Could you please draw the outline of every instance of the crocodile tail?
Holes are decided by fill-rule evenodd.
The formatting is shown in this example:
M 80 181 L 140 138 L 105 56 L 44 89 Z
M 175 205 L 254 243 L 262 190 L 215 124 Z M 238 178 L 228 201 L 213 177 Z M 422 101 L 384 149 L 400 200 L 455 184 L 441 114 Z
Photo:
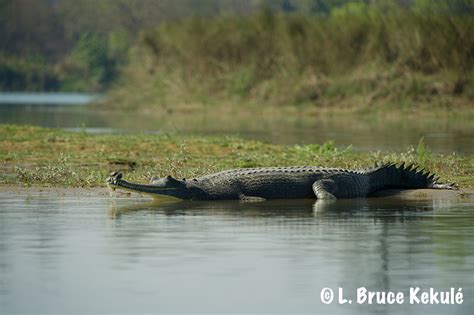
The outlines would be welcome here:
M 422 188 L 445 189 L 457 189 L 456 183 L 449 183 L 445 184 L 439 182 L 439 177 L 434 174 L 419 168 L 413 164 L 405 166 L 405 162 L 398 166 L 394 163 L 390 163 L 375 168 L 368 171 L 370 180 L 371 192 L 383 189 L 394 188 L 404 188 L 409 189 Z

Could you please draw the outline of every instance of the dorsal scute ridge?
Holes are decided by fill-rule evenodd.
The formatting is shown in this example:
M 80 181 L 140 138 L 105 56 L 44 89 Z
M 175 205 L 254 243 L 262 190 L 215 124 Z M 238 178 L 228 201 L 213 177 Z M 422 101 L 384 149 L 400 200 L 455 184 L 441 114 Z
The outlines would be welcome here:
M 226 170 L 212 174 L 207 175 L 203 176 L 209 179 L 224 175 L 236 175 L 234 176 L 247 175 L 260 173 L 263 174 L 268 174 L 273 172 L 278 173 L 301 173 L 308 172 L 315 173 L 320 172 L 329 174 L 334 173 L 362 174 L 372 170 L 355 170 L 340 168 L 327 168 L 315 166 L 306 166 L 297 166 L 275 167 L 263 167 L 245 168 L 241 168 Z

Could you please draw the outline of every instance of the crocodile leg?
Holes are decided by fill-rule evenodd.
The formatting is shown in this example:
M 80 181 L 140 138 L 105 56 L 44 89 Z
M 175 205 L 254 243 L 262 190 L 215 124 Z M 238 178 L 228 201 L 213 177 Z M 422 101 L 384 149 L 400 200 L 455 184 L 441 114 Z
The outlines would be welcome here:
M 314 192 L 318 200 L 319 199 L 336 199 L 335 193 L 337 189 L 337 185 L 335 181 L 331 179 L 322 179 L 314 182 L 312 186 Z

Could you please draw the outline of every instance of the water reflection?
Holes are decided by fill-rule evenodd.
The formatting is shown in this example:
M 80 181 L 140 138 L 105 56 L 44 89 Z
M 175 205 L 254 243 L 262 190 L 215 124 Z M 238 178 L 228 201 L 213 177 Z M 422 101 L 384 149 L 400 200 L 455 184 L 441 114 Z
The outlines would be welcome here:
M 171 216 L 176 215 L 209 214 L 257 217 L 274 217 L 295 218 L 316 217 L 321 219 L 328 218 L 332 219 L 337 218 L 371 217 L 376 218 L 397 218 L 402 219 L 406 216 L 418 218 L 423 218 L 419 215 L 413 217 L 413 213 L 420 214 L 420 212 L 432 211 L 437 208 L 437 201 L 428 199 L 414 200 L 404 200 L 394 197 L 392 198 L 366 198 L 342 200 L 315 200 L 311 199 L 293 200 L 271 200 L 259 202 L 223 201 L 200 201 L 178 200 L 157 200 L 127 204 L 123 205 L 123 199 L 119 204 L 114 200 L 110 202 L 108 214 L 112 218 L 117 218 L 126 213 L 137 211 L 146 211 L 152 213 L 160 213 Z M 440 208 L 447 208 L 452 203 L 444 202 Z
M 266 253 L 266 258 L 277 260 L 285 265 L 285 272 L 291 274 L 291 289 L 308 297 L 306 288 L 326 285 L 343 286 L 346 292 L 354 292 L 358 286 L 365 286 L 373 290 L 407 291 L 411 285 L 437 286 L 443 288 L 456 285 L 471 289 L 473 279 L 464 279 L 460 274 L 472 271 L 473 245 L 463 241 L 464 248 L 450 246 L 444 237 L 458 227 L 458 222 L 464 220 L 457 202 L 438 202 L 431 200 L 406 201 L 395 198 L 378 198 L 354 200 L 338 200 L 334 202 L 324 202 L 308 200 L 244 203 L 232 201 L 220 202 L 192 202 L 188 201 L 172 202 L 135 203 L 127 206 L 109 205 L 109 214 L 113 219 L 121 221 L 140 213 L 153 217 L 165 215 L 172 222 L 189 226 L 193 219 L 203 218 L 193 232 L 183 238 L 178 234 L 166 240 L 167 247 L 156 246 L 154 250 L 163 252 L 182 246 L 181 242 L 187 243 L 189 235 L 197 238 L 188 249 L 194 255 L 183 255 L 181 251 L 172 251 L 176 257 L 163 266 L 173 266 L 179 260 L 191 260 L 198 264 L 206 262 L 208 255 L 212 257 L 232 256 L 233 248 L 229 244 L 250 235 L 233 235 L 234 231 L 243 229 L 252 236 L 252 232 L 257 231 L 270 234 L 263 247 L 255 246 Z M 357 307 L 352 311 L 378 313 L 393 313 L 406 312 L 408 306 L 383 306 Z M 447 259 L 453 255 L 464 258 L 454 265 L 432 264 L 446 254 Z M 151 235 L 146 233 L 128 245 L 123 252 L 129 252 Z M 201 234 L 211 233 L 214 229 L 219 230 L 222 239 L 210 240 Z M 453 249 L 450 254 L 437 251 L 440 246 Z M 464 225 L 473 240 L 472 225 Z M 443 220 L 444 228 L 432 228 Z M 249 242 L 262 240 L 249 236 Z M 212 225 L 215 219 L 221 226 Z M 472 224 L 472 212 L 469 218 Z M 219 246 L 220 241 L 225 245 Z
M 298 313 L 360 313 L 395 314 L 423 312 L 442 314 L 449 312 L 470 314 L 474 284 L 474 217 L 472 200 L 402 200 L 394 198 L 378 198 L 354 200 L 340 200 L 330 203 L 322 203 L 311 200 L 294 200 L 245 203 L 232 201 L 220 202 L 163 201 L 151 202 L 134 199 L 68 198 L 9 196 L 0 194 L 0 308 L 7 313 L 123 313 L 125 309 L 135 313 L 179 312 Z M 418 285 L 443 289 L 462 286 L 467 300 L 462 306 L 440 308 L 410 306 L 338 305 L 325 305 L 320 302 L 319 293 L 323 287 L 343 287 L 348 297 L 353 297 L 356 288 L 362 286 L 375 290 L 407 291 L 409 287 Z

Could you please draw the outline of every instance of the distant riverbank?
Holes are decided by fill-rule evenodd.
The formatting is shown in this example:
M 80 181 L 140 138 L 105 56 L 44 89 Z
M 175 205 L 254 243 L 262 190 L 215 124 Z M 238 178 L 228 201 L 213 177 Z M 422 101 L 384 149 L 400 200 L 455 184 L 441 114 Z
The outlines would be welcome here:
M 327 17 L 275 14 L 268 10 L 249 16 L 223 16 L 207 19 L 197 18 L 171 23 L 143 32 L 134 49 L 128 64 L 122 69 L 119 82 L 109 92 L 103 104 L 104 108 L 154 112 L 162 110 L 172 111 L 209 109 L 214 110 L 230 109 L 237 111 L 268 109 L 278 112 L 292 107 L 296 112 L 340 111 L 344 112 L 415 111 L 426 113 L 449 110 L 472 112 L 474 100 L 474 72 L 472 53 L 474 46 L 473 15 L 451 14 L 446 11 L 419 10 L 415 7 L 391 5 L 389 9 L 359 2 L 348 4 L 335 10 Z
M 474 100 L 474 64 L 472 56 L 474 49 L 474 18 L 472 1 L 395 1 L 251 1 L 245 5 L 230 2 L 202 5 L 198 3 L 167 6 L 149 3 L 144 11 L 140 2 L 123 4 L 112 1 L 97 7 L 74 2 L 56 3 L 40 2 L 32 6 L 25 3 L 8 2 L 1 14 L 9 26 L 2 29 L 6 45 L 0 51 L 0 90 L 45 91 L 84 91 L 107 93 L 99 107 L 107 109 L 146 112 L 204 110 L 256 111 L 265 108 L 276 112 L 291 108 L 300 113 L 327 111 L 360 112 L 416 110 L 425 113 L 449 110 L 472 112 Z M 17 15 L 30 18 L 8 18 Z

